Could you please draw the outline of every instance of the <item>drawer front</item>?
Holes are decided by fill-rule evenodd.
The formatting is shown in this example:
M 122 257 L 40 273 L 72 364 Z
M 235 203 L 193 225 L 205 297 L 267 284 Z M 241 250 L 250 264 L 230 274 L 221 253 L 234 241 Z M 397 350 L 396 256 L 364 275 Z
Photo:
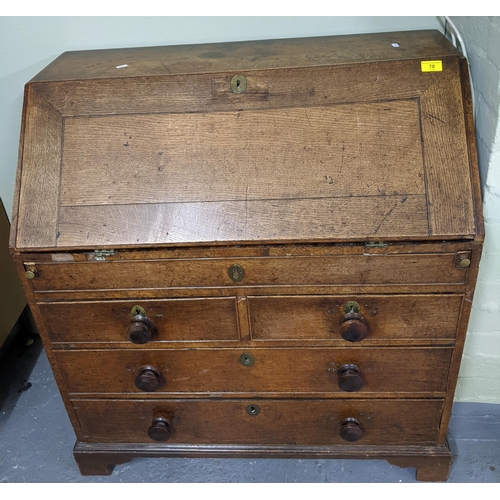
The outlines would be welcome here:
M 357 348 L 335 349 L 247 349 L 180 349 L 156 350 L 150 349 L 130 350 L 71 350 L 54 352 L 66 379 L 69 393 L 134 394 L 138 395 L 146 393 L 136 387 L 136 381 L 147 381 L 148 393 L 163 394 L 202 394 L 210 393 L 247 394 L 292 393 L 296 394 L 320 393 L 328 396 L 353 392 L 361 394 L 389 393 L 392 397 L 400 393 L 443 393 L 446 388 L 448 371 L 452 352 L 452 348 L 379 348 L 365 349 Z M 340 387 L 345 384 L 351 384 L 358 389 L 346 391 Z M 158 372 L 153 376 L 141 368 L 152 367 Z M 355 365 L 358 370 L 351 368 L 349 373 L 345 373 L 347 365 Z
M 234 341 L 239 339 L 235 298 L 208 298 L 204 299 L 189 299 L 122 301 L 101 301 L 58 303 L 43 303 L 39 304 L 49 335 L 54 342 L 129 342 L 132 312 L 137 310 L 136 305 L 142 307 L 152 325 L 149 329 L 152 333 L 151 341 Z
M 35 291 L 105 290 L 113 289 L 132 290 L 182 288 L 191 287 L 281 286 L 320 285 L 324 286 L 341 285 L 420 285 L 465 284 L 468 270 L 456 266 L 456 253 L 436 254 L 390 254 L 339 256 L 280 257 L 217 259 L 169 259 L 145 261 L 132 261 L 120 260 L 100 262 L 42 263 L 37 265 L 37 276 L 31 281 Z
M 73 404 L 77 412 L 85 440 L 91 442 L 156 443 L 147 435 L 154 418 L 163 417 L 170 421 L 172 433 L 167 444 L 261 444 L 324 445 L 414 445 L 432 444 L 436 442 L 442 406 L 442 400 L 373 400 L 369 401 L 349 400 L 246 400 L 211 401 L 207 400 L 170 400 L 144 401 L 74 400 Z M 361 427 L 361 438 L 355 442 L 347 442 L 339 436 L 344 419 L 356 419 Z
M 454 339 L 463 296 L 457 295 L 388 295 L 384 296 L 355 296 L 351 297 L 319 296 L 249 297 L 248 301 L 252 340 L 290 340 L 341 339 L 349 336 L 347 331 L 351 318 L 355 318 L 367 339 L 404 339 L 408 340 L 423 339 Z M 359 316 L 355 316 L 351 313 L 352 301 L 359 305 Z

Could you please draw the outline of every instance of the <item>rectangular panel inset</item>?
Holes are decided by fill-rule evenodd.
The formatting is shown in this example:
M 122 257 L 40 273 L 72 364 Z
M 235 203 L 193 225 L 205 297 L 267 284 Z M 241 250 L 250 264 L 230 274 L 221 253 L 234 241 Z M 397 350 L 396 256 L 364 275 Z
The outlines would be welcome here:
M 423 170 L 418 100 L 401 100 L 381 103 L 365 103 L 318 107 L 211 113 L 147 115 L 66 118 L 62 174 L 61 205 L 91 205 L 180 202 L 184 203 L 239 200 L 269 200 L 424 194 Z

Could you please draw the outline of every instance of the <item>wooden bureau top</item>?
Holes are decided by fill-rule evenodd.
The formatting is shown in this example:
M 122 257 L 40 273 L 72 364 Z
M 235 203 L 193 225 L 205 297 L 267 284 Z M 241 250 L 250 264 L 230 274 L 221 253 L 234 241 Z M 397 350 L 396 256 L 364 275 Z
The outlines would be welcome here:
M 467 63 L 438 31 L 412 32 L 95 51 L 66 52 L 26 85 L 11 243 L 14 250 L 51 250 L 221 244 L 343 242 L 474 239 L 483 232 Z M 422 71 L 422 61 L 437 61 L 441 71 Z M 245 87 L 241 93 L 230 86 L 233 79 Z
M 201 44 L 77 51 L 72 51 L 64 53 L 34 77 L 32 81 L 49 81 L 135 77 L 159 75 L 175 75 L 289 68 L 325 66 L 382 61 L 389 61 L 424 58 L 432 54 L 433 58 L 458 55 L 458 51 L 436 30 L 380 33 L 367 34 L 232 42 Z

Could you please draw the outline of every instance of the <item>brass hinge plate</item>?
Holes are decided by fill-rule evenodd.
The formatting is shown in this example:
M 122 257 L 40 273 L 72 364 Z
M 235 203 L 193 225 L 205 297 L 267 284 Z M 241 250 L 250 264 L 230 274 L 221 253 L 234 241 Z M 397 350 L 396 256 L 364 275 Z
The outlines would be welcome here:
M 116 253 L 115 250 L 95 250 L 93 254 L 94 256 L 94 260 L 101 261 L 105 261 L 107 257 L 112 256 Z
M 369 242 L 365 243 L 365 248 L 386 248 L 389 246 L 388 243 L 381 241 L 377 241 L 373 242 Z

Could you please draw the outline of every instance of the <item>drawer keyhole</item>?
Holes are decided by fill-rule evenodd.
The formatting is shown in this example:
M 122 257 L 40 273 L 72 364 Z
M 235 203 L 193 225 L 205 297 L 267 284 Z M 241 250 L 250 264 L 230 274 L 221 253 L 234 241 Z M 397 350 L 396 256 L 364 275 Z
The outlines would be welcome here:
M 245 91 L 247 87 L 247 80 L 245 76 L 241 75 L 236 75 L 232 77 L 230 86 L 232 91 L 237 94 L 245 92 Z
M 260 412 L 260 408 L 258 405 L 254 404 L 251 404 L 247 406 L 246 410 L 249 415 L 253 416 L 257 416 Z
M 251 354 L 247 353 L 243 353 L 240 357 L 239 359 L 241 364 L 248 367 L 253 365 L 254 363 L 254 358 Z

